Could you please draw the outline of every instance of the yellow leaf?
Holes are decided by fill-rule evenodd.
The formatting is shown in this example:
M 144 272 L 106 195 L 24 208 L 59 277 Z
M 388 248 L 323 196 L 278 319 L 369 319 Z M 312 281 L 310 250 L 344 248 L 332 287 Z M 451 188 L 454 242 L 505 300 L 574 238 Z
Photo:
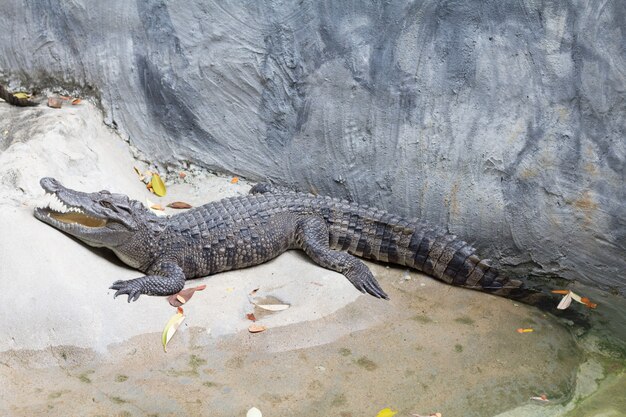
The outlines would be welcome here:
M 30 98 L 30 94 L 21 92 L 17 92 L 19 93 L 14 93 L 13 96 L 19 99 L 28 99 Z
M 394 411 L 389 408 L 385 408 L 381 410 L 380 410 L 376 417 L 393 417 L 396 413 L 397 415 L 397 411 Z
M 162 342 L 165 352 L 167 351 L 166 348 L 167 344 L 173 336 L 178 328 L 182 323 L 186 317 L 182 308 L 178 306 L 178 311 L 175 315 L 170 318 L 163 331 L 162 338 Z
M 166 194 L 166 188 L 161 178 L 158 174 L 154 173 L 152 176 L 150 184 L 155 194 L 161 197 L 165 196 Z

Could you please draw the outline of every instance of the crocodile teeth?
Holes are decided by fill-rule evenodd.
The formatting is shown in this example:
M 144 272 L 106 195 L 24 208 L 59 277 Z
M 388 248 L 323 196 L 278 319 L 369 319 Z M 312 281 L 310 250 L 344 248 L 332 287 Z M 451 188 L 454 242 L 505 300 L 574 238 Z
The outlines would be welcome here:
M 37 207 L 44 209 L 49 209 L 56 212 L 61 213 L 75 212 L 78 213 L 84 213 L 80 208 L 76 207 L 70 207 L 61 201 L 56 194 L 46 193 L 44 197 L 43 202 Z

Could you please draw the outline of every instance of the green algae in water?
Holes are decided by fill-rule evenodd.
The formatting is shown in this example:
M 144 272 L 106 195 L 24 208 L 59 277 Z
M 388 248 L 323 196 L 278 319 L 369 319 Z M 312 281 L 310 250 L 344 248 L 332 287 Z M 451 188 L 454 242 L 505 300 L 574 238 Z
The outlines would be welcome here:
M 365 356 L 361 356 L 356 362 L 359 366 L 369 371 L 372 371 L 378 368 L 378 365 L 374 362 Z
M 467 316 L 460 316 L 462 317 L 455 318 L 454 321 L 463 324 L 468 325 L 472 325 L 476 322 L 473 319 Z

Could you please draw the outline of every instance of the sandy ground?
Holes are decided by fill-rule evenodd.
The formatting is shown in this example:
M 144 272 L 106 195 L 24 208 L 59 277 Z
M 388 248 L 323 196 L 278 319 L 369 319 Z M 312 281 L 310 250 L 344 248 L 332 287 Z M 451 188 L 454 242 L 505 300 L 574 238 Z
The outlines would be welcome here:
M 0 102 L 0 276 L 5 302 L 1 304 L 0 373 L 0 415 L 15 416 L 51 415 L 130 416 L 242 416 L 254 405 L 267 416 L 374 416 L 386 406 L 398 411 L 398 417 L 439 412 L 446 416 L 492 416 L 520 406 L 506 415 L 574 415 L 572 400 L 592 398 L 598 387 L 579 382 L 604 380 L 611 365 L 617 373 L 606 381 L 606 393 L 619 392 L 624 383 L 622 362 L 591 360 L 580 351 L 568 327 L 538 310 L 485 294 L 450 287 L 414 272 L 367 263 L 392 299 L 388 302 L 359 294 L 343 276 L 316 266 L 298 252 L 288 253 L 265 265 L 192 281 L 188 285 L 207 284 L 206 290 L 196 294 L 185 307 L 187 319 L 164 353 L 160 342 L 161 330 L 175 310 L 162 297 L 143 297 L 131 304 L 120 298 L 114 300 L 108 286 L 115 280 L 140 276 L 105 251 L 91 249 L 33 218 L 31 212 L 43 193 L 38 184 L 39 178 L 52 175 L 70 187 L 87 191 L 106 189 L 157 202 L 185 201 L 195 205 L 227 196 L 246 193 L 250 186 L 243 181 L 232 185 L 230 177 L 213 176 L 193 167 L 184 167 L 187 177 L 182 181 L 174 171 L 168 177 L 168 195 L 161 199 L 149 193 L 132 168 L 148 166 L 132 157 L 131 147 L 103 124 L 101 114 L 88 102 L 55 110 L 46 107 L 17 109 Z M 618 416 L 623 405 L 596 398 L 585 415 Z M 260 311 L 251 301 L 273 299 L 292 305 L 288 310 L 271 313 Z M 249 334 L 247 313 L 254 313 L 267 332 Z M 548 407 L 532 404 L 529 397 L 545 393 L 552 401 Z M 519 327 L 535 329 L 533 333 L 517 334 Z

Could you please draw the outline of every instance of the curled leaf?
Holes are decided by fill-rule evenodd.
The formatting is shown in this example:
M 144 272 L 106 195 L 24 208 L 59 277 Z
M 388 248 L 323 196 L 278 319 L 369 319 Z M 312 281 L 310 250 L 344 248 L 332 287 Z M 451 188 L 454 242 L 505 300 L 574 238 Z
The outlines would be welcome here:
M 256 318 L 254 314 L 252 313 L 247 313 L 246 316 L 247 319 L 254 322 L 256 321 Z
M 556 308 L 562 310 L 568 308 L 570 305 L 572 300 L 585 305 L 586 307 L 594 309 L 597 308 L 597 304 L 590 301 L 590 299 L 586 297 L 582 297 L 572 291 L 568 290 L 553 290 L 550 292 L 557 294 L 563 294 L 564 296 Z
M 179 177 L 180 179 L 184 179 L 187 175 L 186 173 L 181 171 L 180 173 L 179 171 Z
M 563 310 L 568 308 L 570 306 L 572 299 L 572 297 L 570 293 L 568 292 L 562 299 L 557 306 L 557 309 Z
M 180 291 L 179 293 L 169 296 L 168 299 L 169 304 L 175 307 L 179 307 L 189 301 L 189 300 L 193 295 L 196 291 L 201 291 L 205 289 L 207 285 L 200 285 L 195 287 L 190 288 L 186 288 Z
M 288 309 L 291 306 L 287 304 L 256 304 L 256 306 L 262 309 L 270 311 L 280 311 Z
M 266 327 L 261 325 L 253 324 L 248 327 L 248 331 L 251 333 L 258 333 L 263 332 L 267 329 Z
M 238 183 L 239 179 L 238 177 L 233 177 L 230 182 L 233 184 L 234 184 Z
M 175 202 L 170 203 L 166 206 L 175 209 L 188 209 L 193 207 L 189 204 L 184 202 L 177 201 Z
M 156 173 L 155 172 L 152 176 L 150 183 L 153 191 L 158 196 L 162 197 L 166 195 L 166 187 L 160 176 Z
M 531 400 L 533 400 L 545 403 L 550 402 L 545 394 L 540 395 L 542 396 L 535 396 L 531 397 Z
M 168 343 L 171 339 L 180 325 L 181 325 L 185 318 L 184 312 L 182 308 L 178 306 L 178 310 L 176 314 L 170 318 L 163 331 L 162 338 L 162 342 L 165 353 L 167 350 L 166 348 Z
M 72 100 L 71 104 L 73 105 L 77 105 L 81 103 L 82 100 L 79 98 L 75 98 L 77 99 Z

